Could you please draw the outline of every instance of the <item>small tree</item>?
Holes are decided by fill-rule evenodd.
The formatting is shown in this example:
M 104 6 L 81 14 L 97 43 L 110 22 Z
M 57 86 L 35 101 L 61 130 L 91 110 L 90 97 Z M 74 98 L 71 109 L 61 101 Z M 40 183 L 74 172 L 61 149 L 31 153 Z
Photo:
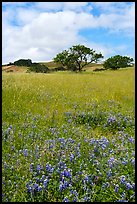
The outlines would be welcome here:
M 32 64 L 29 68 L 29 70 L 37 73 L 47 73 L 49 70 L 47 66 L 37 63 L 32 63 Z
M 93 62 L 97 62 L 100 58 L 103 58 L 103 55 L 100 53 L 96 53 L 94 50 L 84 46 L 85 45 L 77 45 L 73 46 L 67 50 L 65 50 L 62 52 L 56 55 L 56 58 L 55 56 L 54 60 L 56 63 L 60 63 L 69 70 L 78 71 L 76 70 L 81 71 L 82 69 L 82 68 L 89 64 Z
M 14 65 L 19 66 L 26 66 L 30 67 L 32 64 L 32 63 L 31 59 L 20 59 L 16 61 L 15 60 Z
M 116 56 L 111 57 L 106 60 L 103 65 L 104 68 L 108 69 L 110 68 L 115 70 L 119 68 L 123 68 L 131 66 L 132 61 L 133 63 L 133 58 L 132 58 L 125 56 L 116 55 Z

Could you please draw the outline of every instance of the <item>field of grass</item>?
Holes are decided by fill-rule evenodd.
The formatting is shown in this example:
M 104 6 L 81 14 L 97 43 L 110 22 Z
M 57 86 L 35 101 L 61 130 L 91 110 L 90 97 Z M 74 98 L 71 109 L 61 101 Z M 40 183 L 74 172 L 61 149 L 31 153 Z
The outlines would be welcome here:
M 52 202 L 65 202 L 70 201 L 75 202 L 100 202 L 135 201 L 135 99 L 135 68 L 128 68 L 115 71 L 110 70 L 99 72 L 85 72 L 81 73 L 61 72 L 47 74 L 23 73 L 3 73 L 2 78 L 2 202 L 19 202 L 23 201 L 28 202 L 39 201 Z

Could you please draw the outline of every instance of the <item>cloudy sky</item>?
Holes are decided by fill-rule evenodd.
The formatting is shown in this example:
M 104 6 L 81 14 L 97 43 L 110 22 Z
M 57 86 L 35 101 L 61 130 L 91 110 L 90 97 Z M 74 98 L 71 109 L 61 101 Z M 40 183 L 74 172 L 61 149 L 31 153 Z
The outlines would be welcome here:
M 20 59 L 30 59 L 34 62 L 51 61 L 56 54 L 76 44 L 82 44 L 95 50 L 102 53 L 104 55 L 104 59 L 117 54 L 129 56 L 134 58 L 135 54 L 135 2 L 2 2 L 2 65 Z

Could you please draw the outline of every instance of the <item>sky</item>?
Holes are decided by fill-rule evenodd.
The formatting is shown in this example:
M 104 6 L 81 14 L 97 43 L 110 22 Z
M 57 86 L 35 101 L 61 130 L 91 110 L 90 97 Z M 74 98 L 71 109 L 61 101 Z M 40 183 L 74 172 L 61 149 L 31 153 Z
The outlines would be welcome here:
M 56 55 L 64 50 L 69 48 L 74 45 L 81 44 L 93 49 L 98 53 L 102 53 L 104 57 L 104 60 L 112 56 L 117 55 L 127 56 L 135 58 L 135 2 L 2 2 L 2 64 L 6 64 L 10 62 L 13 62 L 19 59 L 30 59 L 34 62 L 41 62 L 52 61 Z

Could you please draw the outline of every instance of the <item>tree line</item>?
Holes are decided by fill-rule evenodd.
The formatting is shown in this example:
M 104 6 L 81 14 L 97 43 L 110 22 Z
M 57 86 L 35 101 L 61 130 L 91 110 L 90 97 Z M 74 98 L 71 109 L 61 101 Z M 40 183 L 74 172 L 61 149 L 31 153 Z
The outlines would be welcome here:
M 62 51 L 62 52 L 57 54 L 53 59 L 55 63 L 59 64 L 59 66 L 53 69 L 52 70 L 53 71 L 62 71 L 69 70 L 77 72 L 81 72 L 85 66 L 94 62 L 94 63 L 98 63 L 100 60 L 104 58 L 104 57 L 101 52 L 99 53 L 98 53 L 94 50 L 83 45 L 75 45 L 66 50 Z M 128 67 L 133 65 L 133 63 L 134 59 L 127 56 L 114 55 L 116 56 L 113 56 L 104 61 L 103 66 L 104 69 L 111 69 L 116 70 L 120 68 L 123 68 Z M 51 70 L 46 65 L 38 63 L 32 63 L 31 59 L 22 59 L 18 60 L 13 63 L 10 62 L 8 65 L 25 66 L 27 66 L 29 71 L 32 71 L 37 73 L 39 72 L 44 73 L 51 72 Z

